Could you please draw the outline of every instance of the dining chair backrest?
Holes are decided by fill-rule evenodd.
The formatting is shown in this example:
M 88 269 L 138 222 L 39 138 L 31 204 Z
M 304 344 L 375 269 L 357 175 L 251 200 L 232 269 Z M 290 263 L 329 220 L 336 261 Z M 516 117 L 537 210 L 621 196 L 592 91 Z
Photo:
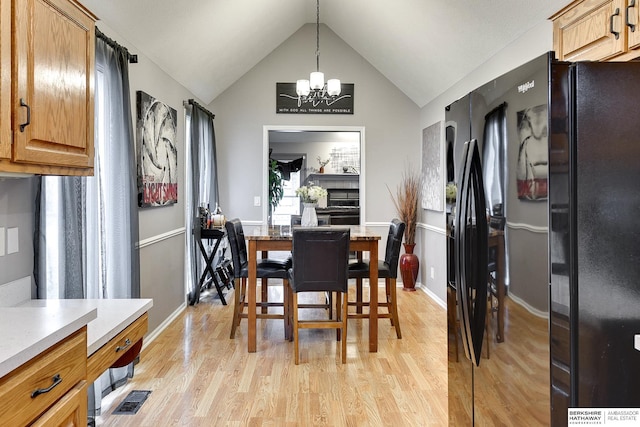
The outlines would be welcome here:
M 318 225 L 321 226 L 330 225 L 330 216 L 328 215 L 317 215 Z M 297 226 L 301 225 L 301 221 L 302 215 L 291 215 L 291 225 L 294 226 L 298 225 Z
M 397 276 L 398 265 L 403 237 L 405 229 L 405 223 L 396 218 L 395 218 L 390 222 L 389 233 L 387 239 L 385 254 L 385 263 L 388 264 L 391 277 L 396 278 Z
M 227 237 L 231 250 L 234 274 L 235 278 L 239 278 L 243 269 L 248 265 L 247 248 L 243 229 L 241 221 L 237 218 L 229 220 L 224 224 L 227 232 Z
M 307 228 L 293 229 L 293 241 L 292 245 L 293 263 L 290 275 L 291 279 L 291 285 L 293 292 L 321 291 L 338 292 L 347 292 L 348 278 L 348 264 L 350 232 L 349 228 L 333 228 L 329 229 Z

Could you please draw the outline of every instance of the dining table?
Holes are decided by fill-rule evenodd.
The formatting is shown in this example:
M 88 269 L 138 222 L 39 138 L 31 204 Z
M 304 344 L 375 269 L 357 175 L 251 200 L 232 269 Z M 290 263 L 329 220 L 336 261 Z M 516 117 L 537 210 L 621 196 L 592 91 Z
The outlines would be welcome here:
M 256 311 L 257 285 L 257 261 L 259 252 L 263 259 L 267 257 L 269 251 L 292 251 L 292 226 L 273 226 L 259 225 L 245 228 L 245 237 L 248 243 L 248 279 L 247 283 L 248 313 L 248 353 L 256 352 L 257 346 L 257 315 Z M 382 236 L 366 226 L 321 226 L 317 228 L 350 228 L 350 239 L 349 250 L 357 253 L 368 252 L 370 260 L 378 260 L 378 244 Z M 378 272 L 377 268 L 371 268 L 369 276 L 370 286 L 369 333 L 369 352 L 377 352 L 378 346 Z

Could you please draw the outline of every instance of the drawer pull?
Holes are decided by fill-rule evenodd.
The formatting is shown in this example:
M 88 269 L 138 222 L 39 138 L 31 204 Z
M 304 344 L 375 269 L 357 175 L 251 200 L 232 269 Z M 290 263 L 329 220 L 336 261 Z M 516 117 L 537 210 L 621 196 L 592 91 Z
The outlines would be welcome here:
M 636 25 L 631 23 L 630 20 L 630 9 L 634 8 L 635 6 L 635 0 L 631 0 L 629 4 L 626 9 L 626 23 L 628 27 L 629 27 L 631 32 L 635 32 Z
M 614 31 L 614 17 L 620 15 L 620 9 L 618 8 L 616 8 L 615 12 L 610 17 L 610 33 L 613 34 L 616 40 L 619 38 L 619 32 Z
M 31 109 L 29 105 L 25 103 L 23 98 L 20 98 L 20 106 L 26 108 L 27 116 L 26 122 L 19 125 L 20 131 L 20 132 L 24 132 L 26 126 L 30 125 L 31 119 Z
M 126 349 L 131 345 L 131 343 L 130 339 L 127 338 L 125 341 L 123 346 L 120 346 L 116 347 L 116 353 Z
M 53 382 L 52 385 L 47 388 L 37 389 L 31 393 L 31 398 L 35 398 L 39 395 L 47 393 L 50 391 L 62 382 L 62 378 L 61 378 L 60 374 L 56 374 L 52 379 Z

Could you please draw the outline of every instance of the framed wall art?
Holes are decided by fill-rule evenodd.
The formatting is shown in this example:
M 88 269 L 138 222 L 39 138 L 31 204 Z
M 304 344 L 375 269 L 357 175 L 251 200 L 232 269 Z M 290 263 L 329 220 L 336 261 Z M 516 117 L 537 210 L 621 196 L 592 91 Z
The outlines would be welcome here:
M 137 91 L 137 159 L 138 203 L 139 207 L 165 206 L 177 203 L 178 196 L 176 135 L 177 131 L 177 111 L 168 105 L 141 91 Z
M 444 207 L 443 202 L 443 186 L 442 169 L 441 152 L 442 122 L 440 121 L 424 129 L 422 135 L 422 171 L 421 175 L 422 183 L 422 208 L 437 211 L 443 211 Z

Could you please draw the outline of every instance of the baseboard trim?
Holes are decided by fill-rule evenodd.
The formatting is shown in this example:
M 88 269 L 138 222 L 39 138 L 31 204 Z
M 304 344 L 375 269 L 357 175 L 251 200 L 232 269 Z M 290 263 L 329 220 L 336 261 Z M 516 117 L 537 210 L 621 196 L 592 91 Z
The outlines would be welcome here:
M 435 302 L 440 306 L 446 310 L 446 302 L 441 299 L 427 287 L 423 285 L 419 284 L 416 287 L 426 294 Z
M 186 302 L 183 302 L 180 306 L 155 329 L 144 337 L 143 347 L 142 348 L 143 350 L 157 338 L 177 317 L 185 310 L 187 306 Z

